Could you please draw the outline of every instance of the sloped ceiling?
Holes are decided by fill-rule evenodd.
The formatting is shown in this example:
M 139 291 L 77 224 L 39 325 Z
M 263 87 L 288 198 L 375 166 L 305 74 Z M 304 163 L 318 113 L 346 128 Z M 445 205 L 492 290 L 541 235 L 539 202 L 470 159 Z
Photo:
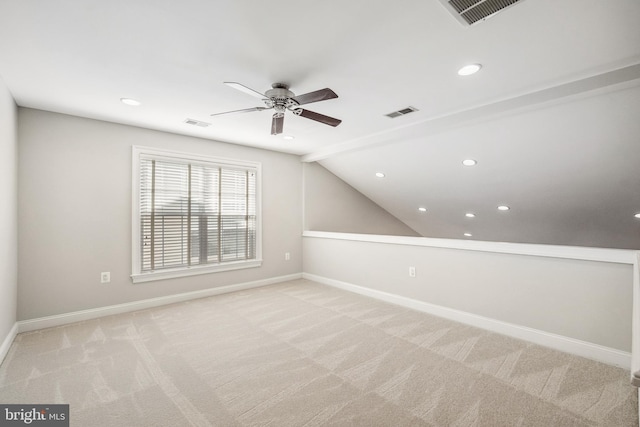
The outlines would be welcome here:
M 474 26 L 464 27 L 436 0 L 399 0 L 392 2 L 279 0 L 275 2 L 191 0 L 180 1 L 0 0 L 0 74 L 19 105 L 297 154 L 305 161 L 317 161 L 424 236 L 640 249 L 640 179 L 640 3 L 636 0 L 526 0 Z M 209 114 L 261 105 L 260 101 L 221 84 L 233 80 L 263 93 L 275 82 L 287 83 L 297 95 L 329 86 L 340 98 L 309 105 L 309 109 L 344 120 L 337 129 L 293 115 L 285 116 L 285 134 L 296 137 L 293 141 L 269 134 L 271 115 L 269 111 L 213 117 Z M 468 63 L 480 63 L 484 68 L 474 76 L 460 77 L 455 71 Z M 384 115 L 409 106 L 420 110 L 393 120 Z M 187 117 L 212 124 L 204 129 L 183 123 Z M 136 98 L 143 104 L 136 108 L 120 103 L 120 97 Z M 479 161 L 475 167 L 461 166 L 466 157 Z M 512 207 L 508 212 L 496 211 L 500 203 Z M 373 176 L 378 171 L 386 173 L 384 180 Z

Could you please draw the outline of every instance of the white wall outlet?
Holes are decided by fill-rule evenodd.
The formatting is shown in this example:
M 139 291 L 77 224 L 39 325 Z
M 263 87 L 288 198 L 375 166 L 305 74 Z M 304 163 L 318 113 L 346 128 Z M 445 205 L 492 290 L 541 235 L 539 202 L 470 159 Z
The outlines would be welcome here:
M 416 268 L 414 266 L 410 266 L 409 269 L 409 276 L 412 277 L 416 277 Z
M 101 283 L 110 283 L 110 272 L 101 272 L 100 275 L 101 279 Z
M 291 253 L 287 252 L 285 254 L 285 260 L 288 261 L 290 260 L 290 254 Z

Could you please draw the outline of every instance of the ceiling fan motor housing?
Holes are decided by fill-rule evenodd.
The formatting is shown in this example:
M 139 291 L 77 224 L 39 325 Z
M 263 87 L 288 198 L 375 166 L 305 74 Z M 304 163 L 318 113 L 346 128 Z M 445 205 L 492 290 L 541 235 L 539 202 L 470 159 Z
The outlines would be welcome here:
M 270 108 L 274 108 L 277 113 L 283 113 L 287 109 L 291 109 L 296 107 L 299 105 L 296 101 L 292 99 L 295 95 L 294 93 L 289 90 L 287 85 L 280 83 L 275 83 L 270 90 L 266 91 L 265 94 L 268 99 L 264 100 L 265 104 Z
M 289 90 L 287 85 L 277 83 L 272 85 L 272 89 L 265 92 L 265 94 L 268 98 L 273 99 L 273 98 L 280 99 L 292 98 L 295 97 L 295 94 Z

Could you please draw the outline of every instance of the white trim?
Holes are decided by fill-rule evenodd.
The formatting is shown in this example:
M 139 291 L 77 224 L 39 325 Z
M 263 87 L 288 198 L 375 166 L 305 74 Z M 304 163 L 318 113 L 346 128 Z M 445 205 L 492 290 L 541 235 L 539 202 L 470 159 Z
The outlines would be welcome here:
M 412 309 L 508 336 L 527 341 L 564 352 L 587 358 L 626 369 L 629 369 L 631 362 L 631 353 L 571 338 L 497 320 L 492 319 L 477 315 L 400 296 L 312 274 L 303 273 L 303 278 L 334 287 Z
M 127 303 L 96 308 L 16 322 L 20 333 L 64 325 L 76 322 L 88 320 L 111 315 L 124 313 L 156 307 L 179 302 L 232 292 L 260 287 L 282 282 L 299 279 L 302 277 L 302 272 L 289 275 L 230 285 L 183 293 L 148 299 Z
M 19 324 L 16 322 L 10 330 L 8 334 L 5 338 L 0 347 L 0 363 L 1 365 L 7 355 L 12 344 L 18 332 Z
M 243 269 L 261 267 L 262 263 L 262 260 L 251 260 L 247 261 L 232 262 L 219 264 L 198 266 L 176 269 L 161 270 L 150 272 L 132 274 L 131 277 L 134 283 L 142 283 L 152 281 L 190 276 L 204 274 Z
M 303 231 L 303 237 L 356 241 L 379 243 L 454 249 L 523 255 L 605 262 L 611 263 L 634 264 L 638 251 L 631 250 L 583 247 L 515 243 L 461 240 L 404 236 L 397 236 L 358 234 L 314 231 Z
M 139 146 L 132 146 L 133 158 L 135 160 L 139 160 L 141 154 L 153 156 L 162 159 L 169 160 L 177 158 L 187 161 L 191 161 L 211 163 L 220 166 L 252 167 L 258 169 L 262 166 L 260 162 L 240 160 L 228 158 L 198 154 L 186 152 L 162 149 L 153 147 Z

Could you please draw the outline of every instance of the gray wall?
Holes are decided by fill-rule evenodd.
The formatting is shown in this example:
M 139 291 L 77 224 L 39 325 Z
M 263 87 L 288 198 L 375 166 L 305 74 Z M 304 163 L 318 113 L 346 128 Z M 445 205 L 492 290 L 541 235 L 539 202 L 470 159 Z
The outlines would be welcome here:
M 304 272 L 453 309 L 629 352 L 631 348 L 632 279 L 633 275 L 632 265 L 448 249 L 304 237 L 303 242 Z M 416 277 L 411 279 L 408 275 L 408 266 L 416 266 Z
M 0 346 L 16 322 L 17 274 L 17 252 L 18 248 L 17 231 L 17 207 L 18 203 L 17 194 L 17 107 L 1 78 L 0 81 Z
M 302 167 L 298 157 L 274 152 L 42 111 L 20 108 L 18 112 L 19 158 L 19 258 L 18 319 L 23 320 L 198 290 L 277 277 L 301 272 L 302 192 L 301 183 Z M 208 155 L 262 162 L 263 266 L 256 268 L 135 284 L 131 282 L 131 145 L 147 146 Z M 102 271 L 111 271 L 111 284 L 99 284 Z M 285 261 L 284 252 L 291 252 L 291 261 Z
M 412 236 L 419 236 L 419 234 L 358 191 L 317 163 L 304 163 L 304 210 L 305 214 L 304 223 L 305 230 L 387 235 Z
M 22 108 L 18 110 L 19 163 L 18 172 L 18 321 L 203 289 L 305 272 L 527 327 L 558 334 L 625 351 L 630 351 L 631 321 L 632 269 L 626 265 L 421 247 L 300 237 L 302 229 L 302 165 L 296 156 L 41 111 Z M 263 162 L 263 245 L 264 265 L 260 268 L 135 284 L 130 283 L 131 265 L 131 145 L 140 145 Z M 15 105 L 6 90 L 0 86 L 0 194 L 3 199 L 0 209 L 1 250 L 0 265 L 0 333 L 6 334 L 15 321 L 16 268 L 16 158 Z M 352 204 L 347 228 L 339 231 L 384 234 L 397 226 L 381 217 L 371 221 L 365 215 L 375 208 L 360 199 L 331 174 L 315 165 L 305 166 L 306 218 L 311 227 L 334 202 Z M 100 285 L 100 271 L 111 271 L 113 283 Z M 417 267 L 417 278 L 408 278 L 409 265 Z M 365 222 L 367 231 L 352 228 Z M 284 252 L 292 253 L 291 261 L 284 261 Z

